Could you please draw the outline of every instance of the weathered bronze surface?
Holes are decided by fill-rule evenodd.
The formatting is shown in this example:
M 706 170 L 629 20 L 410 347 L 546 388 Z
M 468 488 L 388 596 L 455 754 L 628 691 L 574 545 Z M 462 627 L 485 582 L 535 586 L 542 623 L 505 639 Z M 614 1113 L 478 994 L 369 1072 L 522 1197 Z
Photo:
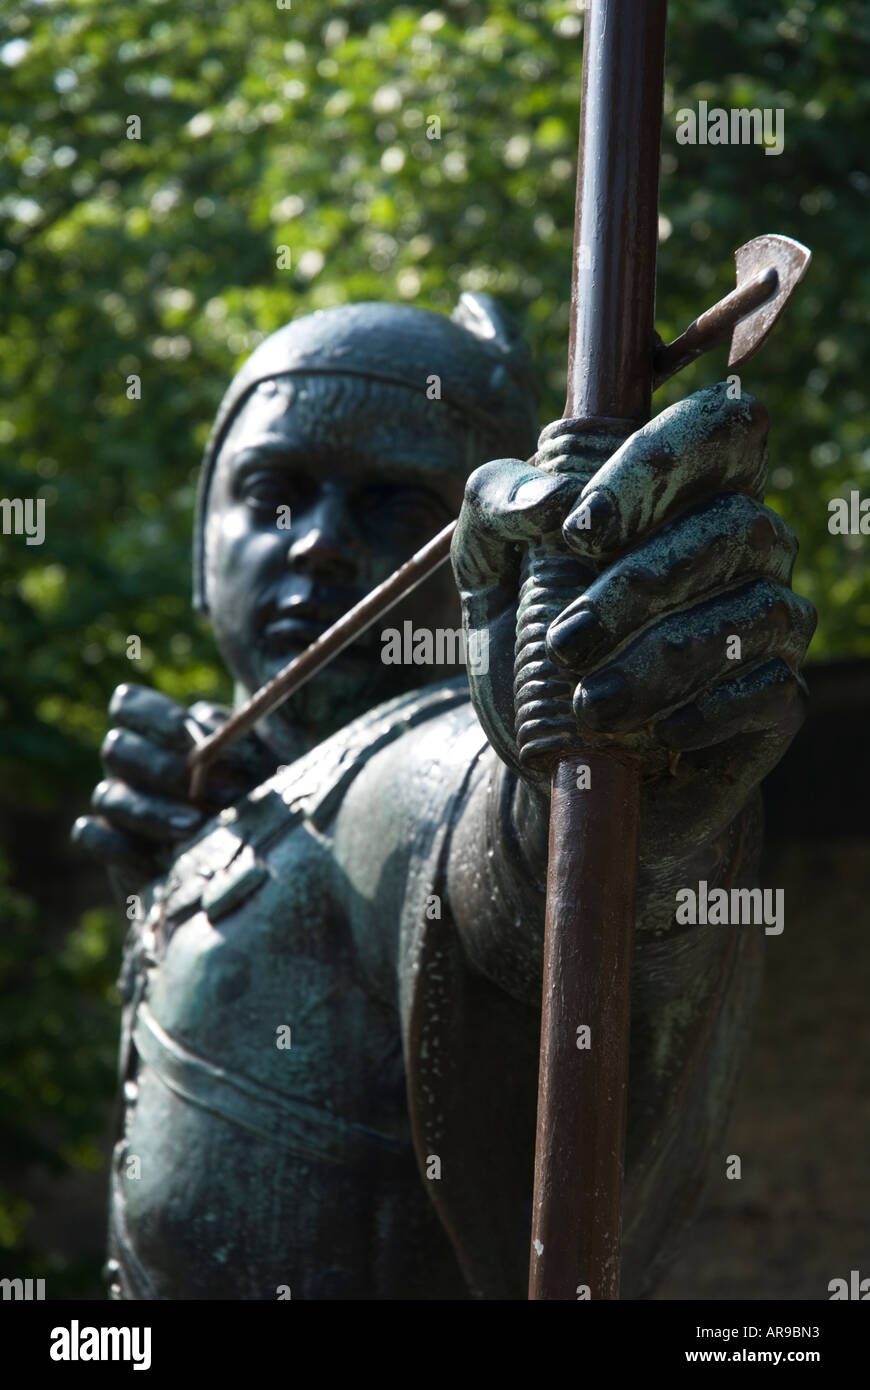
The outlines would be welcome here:
M 106 774 L 75 834 L 106 863 L 134 918 L 124 958 L 121 1060 L 124 1112 L 113 1159 L 109 1275 L 115 1298 L 520 1298 L 530 1230 L 532 1298 L 618 1297 L 626 1110 L 625 1295 L 644 1293 L 673 1245 L 691 1188 L 723 1124 L 757 982 L 759 931 L 686 929 L 673 909 L 681 888 L 749 882 L 758 848 L 757 787 L 801 722 L 804 688 L 797 671 L 815 622 L 810 606 L 790 594 L 794 538 L 764 505 L 766 417 L 755 401 L 714 387 L 646 424 L 654 375 L 693 357 L 736 317 L 741 361 L 770 329 L 799 270 L 794 258 L 759 267 L 749 246 L 738 252 L 738 290 L 665 349 L 652 331 L 665 1 L 593 0 L 587 18 L 566 416 L 539 435 L 529 357 L 512 323 L 488 297 L 464 295 L 453 318 L 375 303 L 313 314 L 272 334 L 242 367 L 223 400 L 203 462 L 195 531 L 194 592 L 235 682 L 237 714 L 121 686 L 102 753 Z M 394 603 L 405 641 L 371 626 Z M 540 1094 L 534 1188 L 531 1181 L 535 1077 Z M 467 683 L 456 671 L 456 640 L 467 640 Z M 455 582 L 436 567 L 450 540 Z
M 209 766 L 221 752 L 274 710 L 361 635 L 449 558 L 456 521 L 450 523 L 397 570 L 338 619 L 308 647 L 262 687 L 216 731 L 196 743 L 188 757 L 188 765 L 191 770 L 190 797 L 195 801 L 204 789 Z
M 124 1298 L 525 1298 L 539 1036 L 549 789 L 520 746 L 536 737 L 533 718 L 516 728 L 514 660 L 524 552 L 560 528 L 582 575 L 546 626 L 547 649 L 572 694 L 577 739 L 645 739 L 628 1102 L 624 1298 L 648 1291 L 678 1238 L 709 1154 L 720 1141 L 757 987 L 762 935 L 757 927 L 676 926 L 674 891 L 691 883 L 752 884 L 759 841 L 756 788 L 799 726 L 804 695 L 796 670 L 812 630 L 812 611 L 787 588 L 796 544 L 782 521 L 763 507 L 766 417 L 757 403 L 713 387 L 668 410 L 619 447 L 600 440 L 600 465 L 590 485 L 546 467 L 579 445 L 559 424 L 544 432 L 535 469 L 536 426 L 528 356 L 497 305 L 481 297 L 466 303 L 459 324 L 419 311 L 374 305 L 337 309 L 282 329 L 230 390 L 205 466 L 196 582 L 241 702 L 461 509 L 453 550 L 455 579 L 443 568 L 407 597 L 389 621 L 431 631 L 464 625 L 488 641 L 488 661 L 467 668 L 383 664 L 375 630 L 214 763 L 200 805 L 186 800 L 190 718 L 206 733 L 228 714 L 127 686 L 114 696 L 105 775 L 77 835 L 144 904 L 125 951 L 121 1078 L 125 1107 L 113 1164 L 111 1281 Z M 743 660 L 725 656 L 726 633 L 742 636 Z M 276 526 L 276 508 L 290 505 L 291 527 Z M 442 399 L 426 394 L 431 375 L 442 377 Z

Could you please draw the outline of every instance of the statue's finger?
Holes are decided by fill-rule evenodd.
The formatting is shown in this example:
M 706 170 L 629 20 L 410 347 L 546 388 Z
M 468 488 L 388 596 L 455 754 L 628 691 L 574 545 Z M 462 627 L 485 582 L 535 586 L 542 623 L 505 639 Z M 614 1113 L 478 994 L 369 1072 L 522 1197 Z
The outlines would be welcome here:
M 140 792 L 123 782 L 111 779 L 100 782 L 92 795 L 92 808 L 116 827 L 155 842 L 185 839 L 203 822 L 203 815 L 190 805 L 154 794 Z
M 702 602 L 684 612 L 663 618 L 634 641 L 611 662 L 598 667 L 578 685 L 574 695 L 574 711 L 582 728 L 613 733 L 626 732 L 654 721 L 740 668 L 746 669 L 776 655 L 793 668 L 799 667 L 815 628 L 816 614 L 811 604 L 784 587 L 759 580 Z
M 731 400 L 725 382 L 698 392 L 666 410 L 630 437 L 588 482 L 565 524 L 564 534 L 578 554 L 593 556 L 621 551 L 701 499 L 722 491 L 741 492 L 763 499 L 767 467 L 768 413 L 760 403 L 747 395 Z
M 653 534 L 616 561 L 552 623 L 548 631 L 548 652 L 560 665 L 575 671 L 590 667 L 662 615 L 684 607 L 705 595 L 760 577 L 788 586 L 798 548 L 797 538 L 784 521 L 764 505 L 743 494 L 722 494 L 691 509 Z
M 184 725 L 190 714 L 185 707 L 160 692 L 126 682 L 115 689 L 109 704 L 109 714 L 112 722 L 163 746 L 183 751 L 191 747 L 191 738 Z
M 82 816 L 75 821 L 71 831 L 71 839 L 74 844 L 106 867 L 118 868 L 136 880 L 144 882 L 154 876 L 155 868 L 141 842 L 113 826 L 100 817 Z
M 475 470 L 468 480 L 463 504 L 452 543 L 451 556 L 457 583 L 462 592 L 513 582 L 519 573 L 521 546 L 533 543 L 544 535 L 557 533 L 579 492 L 577 481 L 569 477 L 551 476 L 520 460 L 503 459 L 488 463 Z
M 101 760 L 107 774 L 136 788 L 184 799 L 191 779 L 184 754 L 160 746 L 129 729 L 113 728 L 106 735 L 101 748 Z
M 674 712 L 656 726 L 657 737 L 668 747 L 677 751 L 686 751 L 718 745 L 735 737 L 775 730 L 778 740 L 769 760 L 772 768 L 805 719 L 808 693 L 805 681 L 779 656 L 751 670 L 737 673 L 701 694 L 696 700 Z

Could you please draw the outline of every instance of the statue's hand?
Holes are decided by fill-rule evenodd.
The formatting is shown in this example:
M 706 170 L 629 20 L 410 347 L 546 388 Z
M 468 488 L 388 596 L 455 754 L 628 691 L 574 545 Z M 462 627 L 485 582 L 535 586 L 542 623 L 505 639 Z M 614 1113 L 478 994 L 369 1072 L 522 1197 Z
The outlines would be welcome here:
M 454 563 L 468 626 L 488 633 L 489 673 L 469 675 L 476 708 L 491 741 L 506 762 L 524 771 L 514 726 L 513 660 L 521 550 L 561 526 L 561 541 L 589 570 L 589 580 L 546 628 L 546 649 L 559 675 L 571 683 L 578 749 L 608 741 L 637 746 L 639 734 L 648 753 L 644 830 L 645 852 L 677 854 L 724 829 L 786 748 L 803 718 L 805 687 L 798 670 L 815 627 L 815 611 L 789 587 L 798 542 L 789 527 L 762 503 L 767 467 L 767 412 L 749 397 L 731 401 L 722 385 L 702 391 L 662 413 L 620 447 L 581 489 L 576 478 L 543 475 L 515 460 L 488 464 L 471 476 L 454 546 Z M 561 437 L 559 449 L 583 451 L 583 439 Z
M 189 774 L 186 757 L 194 742 L 187 727 L 192 723 L 206 736 L 228 719 L 230 710 L 202 701 L 188 708 L 160 693 L 127 683 L 115 690 L 108 709 L 113 722 L 100 751 L 106 777 L 95 788 L 91 803 L 94 815 L 80 817 L 73 826 L 72 839 L 131 884 L 141 885 L 163 872 L 176 845 L 194 833 L 209 815 L 239 799 L 275 770 L 275 758 L 255 734 L 237 742 L 210 769 L 204 800 L 194 804 L 189 801 Z

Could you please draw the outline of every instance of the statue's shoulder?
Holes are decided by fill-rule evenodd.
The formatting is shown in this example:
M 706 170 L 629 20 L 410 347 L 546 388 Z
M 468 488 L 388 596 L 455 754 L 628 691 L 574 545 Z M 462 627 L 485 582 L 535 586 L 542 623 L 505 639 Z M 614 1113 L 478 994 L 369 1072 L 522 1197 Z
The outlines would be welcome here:
M 290 796 L 304 806 L 303 814 L 317 828 L 324 828 L 333 817 L 351 784 L 382 751 L 414 731 L 423 739 L 438 736 L 443 721 L 475 722 L 466 677 L 460 677 L 417 690 L 379 705 L 333 736 L 297 762 L 280 771 L 269 785 L 281 785 L 282 797 Z
M 464 676 L 414 691 L 375 707 L 293 763 L 280 768 L 269 780 L 209 822 L 183 847 L 163 879 L 152 887 L 152 901 L 159 905 L 161 918 L 171 928 L 202 908 L 213 921 L 234 910 L 269 877 L 265 857 L 271 848 L 300 822 L 307 821 L 315 830 L 323 830 L 336 814 L 350 786 L 379 753 L 414 730 L 440 737 L 438 730 L 445 719 L 463 726 L 476 723 Z

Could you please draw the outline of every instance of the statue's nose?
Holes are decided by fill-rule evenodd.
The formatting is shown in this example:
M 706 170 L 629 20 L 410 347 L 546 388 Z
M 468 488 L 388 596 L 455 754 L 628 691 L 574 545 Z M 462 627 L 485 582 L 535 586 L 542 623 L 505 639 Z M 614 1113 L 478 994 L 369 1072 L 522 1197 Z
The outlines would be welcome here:
M 312 507 L 301 520 L 301 524 L 289 548 L 287 560 L 289 568 L 333 585 L 349 585 L 358 578 L 359 563 L 351 521 L 342 498 L 330 498 Z

